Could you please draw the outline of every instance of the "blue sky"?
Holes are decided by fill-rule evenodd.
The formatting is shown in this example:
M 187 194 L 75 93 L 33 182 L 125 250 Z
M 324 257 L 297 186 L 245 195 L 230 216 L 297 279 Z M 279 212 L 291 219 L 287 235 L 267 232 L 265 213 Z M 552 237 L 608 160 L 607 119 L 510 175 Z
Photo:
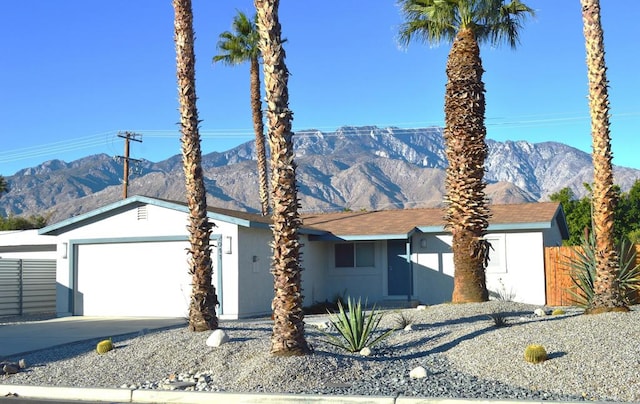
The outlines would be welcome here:
M 4 3 L 0 19 L 3 56 L 0 60 L 0 118 L 1 124 L 0 175 L 10 176 L 18 170 L 53 159 L 70 161 L 93 153 L 123 154 L 123 144 L 117 133 L 128 130 L 143 134 L 143 143 L 132 143 L 131 157 L 159 161 L 180 152 L 173 33 L 173 11 L 170 0 L 63 0 L 23 0 Z M 368 1 L 344 0 L 307 1 L 281 0 L 280 13 L 290 72 L 290 106 L 294 112 L 294 130 L 317 129 L 330 132 L 343 125 L 367 125 L 409 127 L 443 126 L 443 101 L 448 43 L 435 47 L 413 42 L 406 50 L 398 47 L 396 39 L 401 17 L 395 1 Z M 579 0 L 528 0 L 538 15 L 527 23 L 518 49 L 482 47 L 487 95 L 486 123 L 489 137 L 496 140 L 559 141 L 590 152 L 590 137 L 584 43 Z M 193 0 L 195 15 L 198 105 L 204 153 L 226 150 L 253 138 L 249 106 L 248 64 L 233 68 L 211 63 L 219 33 L 229 28 L 237 9 L 252 14 L 252 0 L 223 1 Z M 610 91 L 614 164 L 639 168 L 640 122 L 640 80 L 636 69 L 639 64 L 635 26 L 640 12 L 639 1 L 601 0 Z

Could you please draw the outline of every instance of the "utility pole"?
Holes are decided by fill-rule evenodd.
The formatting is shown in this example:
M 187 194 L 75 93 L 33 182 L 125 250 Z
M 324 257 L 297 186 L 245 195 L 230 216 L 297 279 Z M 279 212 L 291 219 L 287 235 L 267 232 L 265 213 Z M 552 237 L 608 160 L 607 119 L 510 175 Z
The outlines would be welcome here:
M 140 160 L 130 158 L 129 155 L 130 141 L 142 142 L 142 135 L 126 131 L 123 133 L 118 133 L 118 137 L 125 139 L 124 150 L 124 156 L 116 156 L 122 159 L 124 164 L 123 173 L 123 199 L 126 199 L 128 195 L 129 161 L 140 162 Z

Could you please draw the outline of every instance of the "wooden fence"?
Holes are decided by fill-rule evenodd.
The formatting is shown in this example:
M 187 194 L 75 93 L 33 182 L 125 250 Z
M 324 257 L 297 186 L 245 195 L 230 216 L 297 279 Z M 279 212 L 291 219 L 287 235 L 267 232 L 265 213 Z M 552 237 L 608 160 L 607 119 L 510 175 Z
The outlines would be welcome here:
M 578 247 L 570 246 L 563 246 L 559 247 L 545 247 L 545 268 L 546 290 L 546 304 L 550 306 L 565 306 L 573 304 L 572 297 L 567 290 L 571 288 L 575 289 L 570 276 L 570 268 L 567 264 L 571 259 L 576 256 Z M 636 244 L 636 265 L 640 265 L 640 244 Z

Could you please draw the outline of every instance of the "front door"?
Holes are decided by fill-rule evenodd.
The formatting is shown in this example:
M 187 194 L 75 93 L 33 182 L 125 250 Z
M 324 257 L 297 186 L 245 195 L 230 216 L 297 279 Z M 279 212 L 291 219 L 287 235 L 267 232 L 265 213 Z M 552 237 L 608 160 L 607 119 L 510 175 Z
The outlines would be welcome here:
M 406 240 L 387 240 L 387 247 L 388 269 L 388 296 L 411 296 L 411 284 L 412 284 L 410 263 L 408 253 L 408 246 Z

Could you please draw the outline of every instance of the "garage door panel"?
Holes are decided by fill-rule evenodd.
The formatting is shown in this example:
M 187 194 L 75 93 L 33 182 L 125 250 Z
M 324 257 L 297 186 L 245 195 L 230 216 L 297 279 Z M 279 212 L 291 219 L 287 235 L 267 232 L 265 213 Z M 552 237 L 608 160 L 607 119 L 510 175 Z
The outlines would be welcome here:
M 185 241 L 159 242 L 113 243 L 79 245 L 76 256 L 77 266 L 75 313 L 90 316 L 146 316 L 169 317 L 188 317 L 189 298 L 191 291 L 191 277 L 188 273 L 187 251 L 189 244 Z

